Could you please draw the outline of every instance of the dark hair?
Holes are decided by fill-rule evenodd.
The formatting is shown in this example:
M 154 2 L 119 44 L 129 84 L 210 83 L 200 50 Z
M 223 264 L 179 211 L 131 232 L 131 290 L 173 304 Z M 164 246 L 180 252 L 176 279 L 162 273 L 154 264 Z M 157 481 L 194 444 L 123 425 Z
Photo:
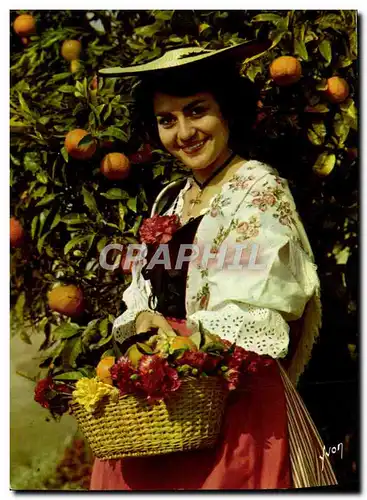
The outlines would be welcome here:
M 134 90 L 133 127 L 143 141 L 150 142 L 153 146 L 163 148 L 159 137 L 157 123 L 154 115 L 153 104 L 154 93 L 159 92 L 174 96 L 188 96 L 201 92 L 209 92 L 213 95 L 219 106 L 224 119 L 228 121 L 230 134 L 229 141 L 229 147 L 238 154 L 245 155 L 251 142 L 251 131 L 256 115 L 256 109 L 259 93 L 255 85 L 250 80 L 241 76 L 235 64 L 231 62 L 221 62 L 217 64 L 202 61 L 198 64 L 193 64 L 172 70 L 156 72 L 149 76 L 144 77 Z

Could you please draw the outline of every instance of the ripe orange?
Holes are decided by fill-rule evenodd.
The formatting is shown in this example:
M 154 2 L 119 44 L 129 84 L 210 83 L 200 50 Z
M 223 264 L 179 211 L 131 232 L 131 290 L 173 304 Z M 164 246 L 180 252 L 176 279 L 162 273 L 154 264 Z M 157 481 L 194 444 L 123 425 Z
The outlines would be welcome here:
M 54 311 L 58 312 L 67 316 L 73 317 L 78 316 L 84 312 L 84 298 L 83 293 L 81 289 L 74 285 L 59 285 L 48 292 L 48 304 L 50 309 Z
M 175 336 L 177 337 L 172 337 L 170 340 L 170 345 L 171 349 L 185 349 L 197 351 L 198 350 L 196 345 L 195 344 L 190 338 L 181 336 Z
M 61 50 L 61 54 L 64 59 L 68 61 L 71 61 L 79 59 L 82 47 L 80 41 L 76 40 L 65 40 L 62 45 Z
M 100 170 L 103 175 L 110 180 L 122 180 L 127 178 L 129 174 L 131 166 L 128 158 L 124 154 L 115 152 L 105 155 L 101 162 Z
M 96 144 L 94 139 L 88 144 L 78 146 L 79 142 L 87 135 L 89 134 L 86 130 L 80 129 L 74 129 L 67 134 L 65 140 L 64 144 L 67 151 L 70 156 L 76 159 L 88 159 L 92 157 L 96 150 Z
M 346 100 L 349 95 L 349 85 L 345 79 L 338 76 L 334 76 L 327 80 L 327 84 L 326 95 L 329 101 L 335 103 L 340 103 Z
M 291 56 L 282 56 L 275 59 L 271 64 L 269 69 L 270 75 L 274 82 L 280 86 L 285 86 L 293 84 L 300 80 L 302 73 L 302 69 L 301 64 L 295 57 Z
M 24 37 L 28 36 L 35 33 L 36 31 L 36 22 L 33 16 L 28 14 L 22 14 L 17 17 L 14 22 L 13 26 L 14 30 L 19 36 Z
M 23 227 L 19 221 L 14 217 L 10 217 L 10 243 L 11 247 L 16 248 L 21 247 L 23 243 L 25 234 Z
M 106 384 L 113 385 L 110 369 L 115 363 L 115 357 L 111 356 L 107 356 L 103 358 L 102 358 L 98 364 L 96 368 L 96 374 L 102 382 Z

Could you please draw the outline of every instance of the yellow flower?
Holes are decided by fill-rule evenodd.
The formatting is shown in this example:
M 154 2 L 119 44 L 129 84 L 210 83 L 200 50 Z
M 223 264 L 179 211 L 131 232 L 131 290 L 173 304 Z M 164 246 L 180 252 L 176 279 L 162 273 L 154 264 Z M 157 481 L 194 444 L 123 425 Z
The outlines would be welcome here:
M 118 389 L 109 385 L 99 381 L 98 378 L 88 379 L 90 378 L 82 378 L 76 382 L 76 388 L 73 392 L 73 397 L 76 402 L 85 407 L 88 412 L 93 413 L 105 397 L 109 397 L 113 402 L 117 402 L 119 395 Z

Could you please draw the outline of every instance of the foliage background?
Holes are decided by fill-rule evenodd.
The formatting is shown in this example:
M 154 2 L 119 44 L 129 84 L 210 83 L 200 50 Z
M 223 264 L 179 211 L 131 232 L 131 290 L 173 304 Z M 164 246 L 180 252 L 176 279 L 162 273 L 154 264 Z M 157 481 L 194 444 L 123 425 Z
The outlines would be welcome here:
M 23 247 L 11 251 L 11 331 L 28 343 L 32 343 L 32 330 L 44 332 L 42 374 L 51 368 L 54 376 L 73 378 L 90 373 L 102 354 L 112 348 L 111 330 L 113 319 L 121 313 L 121 296 L 131 277 L 119 270 L 104 271 L 98 264 L 99 252 L 108 243 L 135 243 L 140 222 L 146 215 L 157 192 L 169 181 L 184 175 L 182 168 L 163 151 L 156 150 L 143 162 L 134 163 L 130 177 L 124 181 L 110 181 L 99 173 L 99 164 L 104 155 L 114 150 L 131 156 L 143 145 L 131 121 L 131 91 L 136 82 L 134 78 L 98 80 L 98 89 L 93 89 L 92 82 L 98 68 L 143 62 L 158 56 L 166 49 L 192 44 L 211 49 L 220 48 L 251 38 L 272 39 L 272 47 L 261 56 L 242 64 L 241 71 L 261 88 L 261 99 L 251 156 L 269 162 L 288 180 L 314 251 L 322 285 L 324 316 L 320 340 L 314 350 L 312 359 L 298 387 L 328 447 L 344 442 L 344 460 L 331 456 L 340 484 L 355 488 L 358 482 L 358 433 L 359 395 L 357 301 L 358 279 L 358 152 L 357 117 L 358 101 L 357 16 L 356 11 L 79 11 L 11 11 L 10 24 L 20 13 L 30 13 L 37 19 L 37 32 L 26 47 L 10 28 L 11 65 L 10 112 L 10 169 L 11 215 L 20 219 L 28 237 Z M 50 311 L 47 305 L 47 291 L 59 282 L 76 284 L 83 289 L 87 305 L 85 313 L 77 322 Z M 86 129 L 99 140 L 99 147 L 91 160 L 79 161 L 69 158 L 64 147 L 65 134 L 76 127 Z M 279 87 L 269 78 L 268 65 L 279 55 L 293 55 L 301 61 L 303 78 L 291 87 Z M 326 79 L 335 75 L 343 76 L 350 86 L 350 97 L 343 104 L 330 104 L 323 93 Z M 79 72 L 71 73 L 68 63 L 60 55 L 61 43 L 67 39 L 79 39 L 83 47 Z M 335 167 L 327 177 L 318 176 L 314 168 L 315 163 L 335 160 Z

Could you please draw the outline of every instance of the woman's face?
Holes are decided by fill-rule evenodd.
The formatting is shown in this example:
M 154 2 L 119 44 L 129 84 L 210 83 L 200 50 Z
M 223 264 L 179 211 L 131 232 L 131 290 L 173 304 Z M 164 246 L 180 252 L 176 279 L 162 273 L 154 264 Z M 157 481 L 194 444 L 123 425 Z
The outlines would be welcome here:
M 224 162 L 229 154 L 228 143 L 229 135 L 228 124 L 222 115 L 218 104 L 211 93 L 204 92 L 186 97 L 178 97 L 158 92 L 154 95 L 154 112 L 157 120 L 158 130 L 161 142 L 167 151 L 180 160 L 189 168 L 193 170 L 214 167 Z

